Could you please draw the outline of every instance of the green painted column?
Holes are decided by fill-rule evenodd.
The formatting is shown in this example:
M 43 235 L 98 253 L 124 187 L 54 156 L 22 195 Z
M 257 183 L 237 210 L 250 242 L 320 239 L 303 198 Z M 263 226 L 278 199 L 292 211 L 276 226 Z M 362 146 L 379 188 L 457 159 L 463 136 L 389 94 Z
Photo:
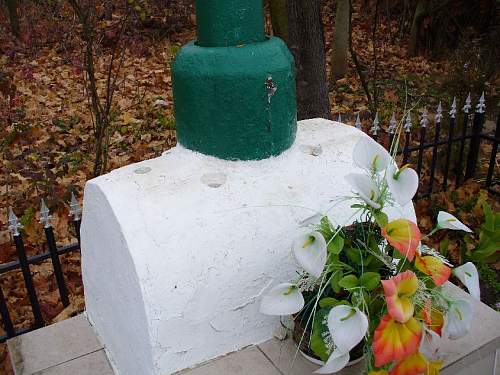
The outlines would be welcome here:
M 261 159 L 279 154 L 290 147 L 295 139 L 296 127 L 296 107 L 294 65 L 293 59 L 284 42 L 277 38 L 265 36 L 262 0 L 196 0 L 198 39 L 184 46 L 177 55 L 173 67 L 173 82 L 174 104 L 178 143 L 187 148 L 224 159 L 239 160 Z

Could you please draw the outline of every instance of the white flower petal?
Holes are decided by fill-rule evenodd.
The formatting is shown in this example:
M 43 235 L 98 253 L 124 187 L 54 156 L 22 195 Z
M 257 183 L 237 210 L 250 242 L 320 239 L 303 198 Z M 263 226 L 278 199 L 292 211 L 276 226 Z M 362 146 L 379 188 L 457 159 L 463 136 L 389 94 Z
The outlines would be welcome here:
M 346 181 L 349 182 L 352 187 L 354 192 L 358 194 L 367 204 L 376 209 L 380 209 L 381 205 L 377 201 L 380 196 L 380 192 L 377 186 L 373 180 L 368 175 L 355 173 L 352 173 L 345 176 Z
M 362 137 L 356 144 L 353 151 L 353 157 L 355 164 L 364 169 L 377 172 L 380 172 L 386 169 L 392 158 L 385 148 L 369 137 Z
M 456 268 L 452 271 L 455 276 L 466 286 L 471 296 L 480 301 L 480 294 L 479 277 L 478 272 L 474 264 L 470 262 L 468 262 Z
M 306 234 L 296 238 L 292 245 L 292 252 L 296 260 L 303 269 L 311 275 L 317 278 L 320 277 L 326 264 L 327 256 L 327 247 L 326 242 L 322 234 L 316 231 L 309 234 Z
M 349 352 L 345 353 L 342 353 L 337 350 L 332 352 L 330 356 L 324 366 L 314 372 L 314 373 L 319 374 L 328 374 L 335 373 L 341 370 L 346 366 L 349 361 L 350 357 Z
M 442 346 L 442 340 L 440 336 L 435 332 L 431 330 L 425 328 L 422 338 L 419 350 L 422 355 L 431 361 L 440 361 L 442 358 L 441 348 Z
M 470 329 L 471 326 L 473 313 L 472 306 L 468 301 L 464 300 L 457 300 L 452 302 L 448 311 L 445 317 L 443 329 L 443 337 L 446 337 L 452 340 L 458 339 L 466 335 Z
M 304 299 L 301 293 L 296 286 L 290 283 L 284 283 L 278 285 L 270 290 L 268 294 L 262 298 L 260 308 L 260 312 L 267 315 L 290 315 L 298 312 L 304 307 Z
M 358 309 L 347 305 L 340 305 L 331 309 L 331 310 L 328 316 L 328 327 L 337 351 L 338 350 L 341 352 L 348 352 L 358 344 L 364 337 L 368 328 L 368 320 L 365 314 Z
M 473 231 L 454 216 L 446 212 L 442 211 L 439 211 L 437 219 L 438 223 L 438 227 L 443 229 L 460 230 L 467 232 L 471 232 Z
M 418 184 L 419 180 L 418 175 L 414 169 L 410 168 L 406 168 L 399 172 L 399 176 L 397 166 L 391 165 L 388 169 L 387 182 L 390 190 L 396 202 L 403 206 L 412 200 L 418 188 Z

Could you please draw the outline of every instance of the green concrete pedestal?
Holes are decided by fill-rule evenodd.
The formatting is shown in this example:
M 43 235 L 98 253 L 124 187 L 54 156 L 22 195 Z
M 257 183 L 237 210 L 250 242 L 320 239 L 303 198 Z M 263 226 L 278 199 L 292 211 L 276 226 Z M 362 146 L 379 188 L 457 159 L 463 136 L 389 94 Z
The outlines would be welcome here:
M 216 0 L 209 2 L 199 0 L 197 4 L 198 32 L 198 41 L 187 45 L 179 51 L 173 66 L 173 89 L 178 142 L 186 148 L 225 159 L 238 160 L 262 159 L 279 154 L 290 147 L 295 139 L 296 127 L 296 102 L 293 58 L 283 41 L 277 38 L 264 36 L 262 0 Z

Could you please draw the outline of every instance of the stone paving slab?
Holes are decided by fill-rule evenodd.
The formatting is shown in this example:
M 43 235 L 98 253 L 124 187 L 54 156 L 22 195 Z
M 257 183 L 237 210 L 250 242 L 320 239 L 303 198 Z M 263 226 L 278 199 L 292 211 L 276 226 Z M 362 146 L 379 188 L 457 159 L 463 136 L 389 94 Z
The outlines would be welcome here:
M 9 340 L 8 344 L 16 375 L 114 375 L 105 353 L 85 315 L 82 315 Z M 309 362 L 298 353 L 291 338 L 284 341 L 273 339 L 259 345 L 246 348 L 200 365 L 195 368 L 181 371 L 176 375 L 310 375 L 319 367 Z M 475 302 L 474 318 L 470 334 L 462 339 L 444 343 L 442 350 L 446 355 L 446 368 L 442 370 L 442 375 L 500 375 L 500 314 L 485 305 Z M 363 362 L 341 370 L 338 375 L 361 375 L 363 367 Z M 469 299 L 469 295 L 452 285 L 449 291 L 457 297 Z
M 231 353 L 230 354 L 209 362 L 193 369 L 184 370 L 176 374 L 180 375 L 219 375 L 223 374 L 246 375 L 280 375 L 282 374 L 264 354 L 258 347 L 252 346 L 237 352 Z
M 14 370 L 16 375 L 29 375 L 99 350 L 103 348 L 97 339 L 95 333 L 85 315 L 82 314 L 78 316 L 14 338 L 8 341 L 8 346 Z
M 32 375 L 114 375 L 114 373 L 110 366 L 105 353 L 103 349 L 74 359 L 56 366 L 47 368 Z

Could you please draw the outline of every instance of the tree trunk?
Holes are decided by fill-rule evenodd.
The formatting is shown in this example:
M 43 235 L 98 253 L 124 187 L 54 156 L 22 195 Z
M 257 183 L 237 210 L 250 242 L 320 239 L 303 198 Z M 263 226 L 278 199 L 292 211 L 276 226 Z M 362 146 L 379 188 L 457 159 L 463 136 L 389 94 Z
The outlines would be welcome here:
M 21 37 L 20 36 L 20 31 L 19 18 L 17 10 L 17 0 L 6 0 L 9 15 L 10 19 L 10 24 L 13 35 L 17 38 Z
M 288 43 L 289 39 L 288 30 L 288 22 L 287 11 L 286 0 L 270 0 L 270 11 L 272 27 L 274 35 L 279 37 Z
M 350 21 L 350 0 L 337 0 L 335 21 L 334 38 L 332 60 L 332 80 L 335 81 L 345 76 L 347 72 L 348 66 L 349 37 L 350 27 L 349 28 Z
M 327 81 L 325 51 L 323 32 L 323 27 L 321 21 L 321 2 L 317 0 L 287 0 L 287 7 L 289 34 L 289 47 L 295 58 L 298 120 L 318 117 L 331 118 Z
M 418 45 L 419 31 L 422 18 L 427 14 L 429 0 L 419 0 L 416 7 L 412 23 L 410 34 L 409 50 L 408 52 L 410 56 L 416 56 L 418 51 Z

